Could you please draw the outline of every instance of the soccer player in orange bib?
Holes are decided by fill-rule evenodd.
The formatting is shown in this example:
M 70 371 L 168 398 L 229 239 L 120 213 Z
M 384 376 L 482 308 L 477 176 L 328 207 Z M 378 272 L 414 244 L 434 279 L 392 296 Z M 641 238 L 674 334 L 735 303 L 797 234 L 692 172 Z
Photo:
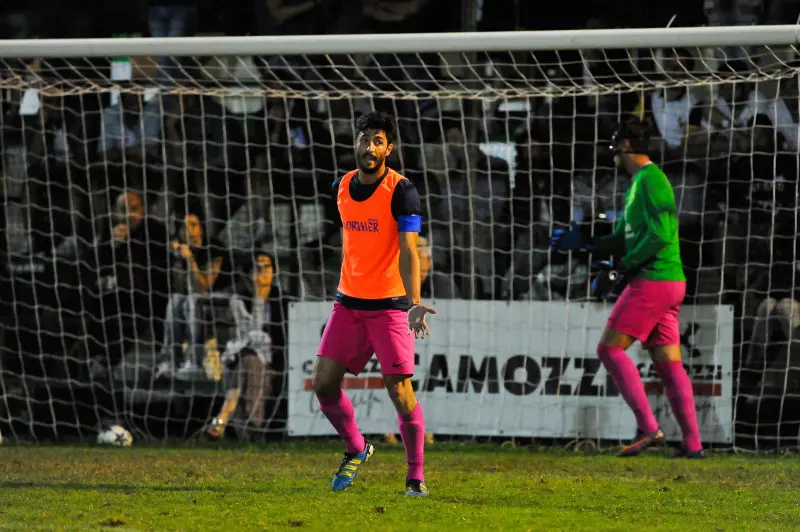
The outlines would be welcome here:
M 346 373 L 357 375 L 375 354 L 380 364 L 386 388 L 399 416 L 399 429 L 405 448 L 408 470 L 405 485 L 406 496 L 426 496 L 429 492 L 422 473 L 425 429 L 423 411 L 415 396 L 410 379 L 414 370 L 414 337 L 422 338 L 429 333 L 425 315 L 436 311 L 420 302 L 420 266 L 416 243 L 422 224 L 420 197 L 412 183 L 386 165 L 386 160 L 392 151 L 396 127 L 393 117 L 380 113 L 369 113 L 356 120 L 354 146 L 358 169 L 350 172 L 335 181 L 333 187 L 342 224 L 343 255 L 340 281 L 333 309 L 322 336 L 313 382 L 321 410 L 346 443 L 344 458 L 331 483 L 333 491 L 342 491 L 351 485 L 360 466 L 372 456 L 375 449 L 362 435 L 355 420 L 352 402 L 340 387 Z

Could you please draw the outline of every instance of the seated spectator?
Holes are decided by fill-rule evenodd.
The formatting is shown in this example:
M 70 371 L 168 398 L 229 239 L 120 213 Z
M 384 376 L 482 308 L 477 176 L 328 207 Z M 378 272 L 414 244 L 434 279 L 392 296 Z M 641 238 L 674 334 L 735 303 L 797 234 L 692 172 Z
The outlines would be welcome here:
M 447 31 L 455 18 L 440 13 L 442 7 L 449 2 L 445 0 L 362 0 L 361 31 L 366 33 L 387 34 Z M 391 91 L 399 90 L 413 92 L 436 90 L 437 70 L 441 60 L 436 54 L 381 54 L 373 55 L 364 72 L 372 87 L 379 87 Z M 396 113 L 402 143 L 419 145 L 418 124 L 421 117 L 435 116 L 436 101 L 431 98 L 423 98 L 416 101 L 402 99 L 390 101 L 386 100 L 376 102 L 376 108 Z
M 594 49 L 581 51 L 582 60 L 580 61 L 582 68 L 580 75 L 582 85 L 587 91 L 585 96 L 577 98 L 576 108 L 583 113 L 575 113 L 574 121 L 593 122 L 597 125 L 587 123 L 587 127 L 575 127 L 575 136 L 587 135 L 592 140 L 610 138 L 621 116 L 631 113 L 636 114 L 637 107 L 644 107 L 643 94 L 634 92 L 624 93 L 605 92 L 601 90 L 596 92 L 591 89 L 606 86 L 614 86 L 621 82 L 631 83 L 636 81 L 640 75 L 637 59 L 625 50 Z M 590 18 L 586 23 L 586 30 L 613 29 L 612 17 L 608 18 Z M 577 79 L 577 72 L 571 76 Z
M 331 232 L 324 238 L 303 246 L 300 252 L 302 279 L 305 297 L 311 300 L 329 301 L 334 300 L 338 286 L 341 266 L 341 233 L 337 230 Z
M 690 124 L 693 110 L 697 108 L 700 100 L 689 87 L 670 87 L 662 90 L 656 90 L 651 93 L 650 100 L 651 111 L 660 137 L 661 145 L 654 144 L 656 153 L 665 152 L 665 160 L 672 160 L 681 159 L 688 155 L 692 157 L 703 157 L 706 152 L 702 141 L 708 138 L 708 134 L 704 131 L 699 134 L 691 135 L 694 129 Z
M 85 165 L 94 159 L 96 144 L 100 128 L 100 106 L 97 98 L 91 98 L 85 95 L 59 97 L 40 95 L 38 105 L 38 113 L 22 116 L 23 123 L 22 128 L 26 136 L 29 164 L 35 164 L 44 158 L 52 159 L 60 164 L 72 164 L 74 173 L 84 169 Z M 31 103 L 31 113 L 34 109 L 35 103 Z
M 196 0 L 149 0 L 148 23 L 150 36 L 155 38 L 172 37 L 183 37 L 194 33 L 198 14 Z M 179 77 L 180 69 L 177 58 L 165 56 L 158 58 L 159 73 L 158 77 L 159 81 L 166 83 L 174 80 Z
M 728 207 L 751 216 L 767 213 L 771 214 L 776 209 L 794 209 L 796 200 L 794 194 L 797 178 L 796 156 L 780 153 L 778 145 L 783 137 L 779 134 L 765 116 L 757 114 L 747 126 L 750 133 L 750 151 L 741 155 L 732 162 L 730 172 Z
M 33 253 L 51 254 L 61 241 L 77 232 L 77 226 L 87 211 L 81 201 L 87 186 L 80 168 L 68 168 L 71 155 L 63 122 L 63 112 L 55 107 L 57 99 L 43 99 L 37 115 L 21 117 L 21 130 L 24 136 L 20 143 L 27 160 L 27 189 L 30 212 L 30 236 Z M 7 157 L 16 147 L 17 139 L 5 139 L 4 151 Z M 6 193 L 11 197 L 16 196 L 13 185 Z
M 773 98 L 765 97 L 756 86 L 749 92 L 747 102 L 741 112 L 735 115 L 734 120 L 735 125 L 742 127 L 749 123 L 753 123 L 753 117 L 764 116 L 768 121 L 782 137 L 789 149 L 797 151 L 800 146 L 800 133 L 796 117 L 784 99 L 784 97 L 788 99 L 795 98 L 796 104 L 797 88 L 797 82 L 795 77 L 783 83 L 780 94 Z
M 756 373 L 754 388 L 759 389 L 763 386 L 772 392 L 777 389 L 783 391 L 785 382 L 786 387 L 785 392 L 796 394 L 800 391 L 800 353 L 796 344 L 800 325 L 800 293 L 795 292 L 793 296 L 778 300 L 773 297 L 767 297 L 758 306 L 754 327 L 750 339 L 743 370 L 747 373 Z M 780 345 L 779 353 L 772 359 L 768 356 L 768 348 L 776 343 Z M 745 375 L 744 380 L 752 380 Z
M 337 26 L 337 19 L 341 18 L 342 12 L 354 11 L 357 7 L 357 2 L 339 2 L 335 0 L 252 0 L 254 9 L 253 30 L 257 35 L 320 35 L 329 33 Z M 334 78 L 342 76 L 325 59 L 322 54 L 311 54 L 304 56 L 285 55 L 268 57 L 263 59 L 264 75 L 282 82 L 305 88 L 312 86 L 322 91 L 329 88 L 325 81 L 332 73 Z M 351 23 L 348 27 L 355 29 Z
M 197 16 L 197 0 L 149 0 L 148 24 L 151 37 L 161 38 L 166 37 L 183 37 L 193 33 Z
M 227 342 L 222 358 L 223 380 L 227 389 L 225 401 L 206 431 L 211 438 L 219 438 L 223 436 L 232 416 L 237 411 L 241 397 L 245 398 L 245 406 L 239 429 L 246 433 L 249 426 L 257 430 L 262 429 L 267 421 L 265 414 L 265 399 L 273 394 L 269 375 L 274 369 L 273 337 L 279 336 L 283 323 L 280 290 L 273 285 L 274 273 L 274 261 L 268 253 L 258 253 L 252 273 L 254 292 L 250 298 L 235 296 L 231 299 L 231 306 L 236 326 L 236 337 Z
M 433 267 L 432 254 L 431 246 L 427 238 L 419 236 L 417 245 L 420 262 L 420 272 L 422 280 L 421 285 L 421 297 L 429 299 L 460 299 L 461 295 L 452 275 Z
M 325 33 L 325 26 L 329 19 L 326 15 L 331 3 L 327 0 L 303 0 L 299 1 L 279 0 L 255 0 L 255 17 L 258 33 L 262 35 L 314 35 Z
M 724 223 L 720 224 L 715 237 L 717 262 L 722 265 L 724 302 L 734 302 L 743 293 L 745 329 L 749 333 L 749 320 L 755 308 L 763 298 L 762 294 L 753 294 L 752 289 L 759 271 L 754 265 L 768 263 L 763 250 L 769 251 L 772 236 L 777 228 L 784 224 L 777 224 L 777 219 L 793 216 L 796 201 L 797 179 L 797 156 L 786 154 L 775 155 L 772 128 L 763 118 L 757 118 L 761 125 L 752 126 L 753 136 L 751 141 L 754 147 L 753 155 L 741 155 L 731 162 L 729 172 L 721 171 L 709 184 L 707 195 L 716 203 L 725 216 Z
M 98 153 L 104 156 L 107 161 L 117 162 L 127 160 L 144 161 L 157 155 L 161 138 L 162 120 L 159 100 L 155 98 L 145 103 L 142 94 L 123 92 L 120 96 L 118 102 L 102 110 L 102 121 L 101 142 L 98 148 Z
M 709 143 L 715 141 L 714 137 L 709 135 L 707 130 L 701 128 L 707 103 L 716 98 L 710 88 L 701 86 L 683 86 L 678 85 L 654 90 L 649 96 L 649 110 L 655 123 L 659 136 L 651 139 L 651 151 L 655 154 L 663 154 L 663 161 L 680 160 L 688 158 L 706 158 L 709 148 Z M 662 61 L 661 69 L 671 82 L 689 80 L 696 61 L 691 52 L 685 49 L 677 49 L 667 54 Z
M 760 23 L 763 10 L 763 0 L 703 0 L 702 5 L 709 26 L 752 26 Z M 719 49 L 718 53 L 727 58 L 739 58 L 746 59 L 750 57 L 751 47 L 732 46 Z
M 535 281 L 550 263 L 549 236 L 552 223 L 564 223 L 569 222 L 572 192 L 572 176 L 561 168 L 570 168 L 571 149 L 559 144 L 550 143 L 550 130 L 525 126 L 518 131 L 515 141 L 516 159 L 515 185 L 510 205 L 510 221 L 512 236 L 511 264 L 508 271 L 506 292 L 515 300 L 533 296 L 535 300 L 545 296 L 538 288 L 534 289 Z
M 232 296 L 247 290 L 247 278 L 240 274 L 242 266 L 247 260 L 244 256 L 237 256 L 215 240 L 207 239 L 198 215 L 190 214 L 185 217 L 178 240 L 172 242 L 173 252 L 184 261 L 187 272 L 188 293 L 171 295 L 167 306 L 162 349 L 159 355 L 155 375 L 156 380 L 172 376 L 176 363 L 181 362 L 176 377 L 182 380 L 209 377 L 209 371 L 205 370 L 207 348 L 216 346 L 214 327 L 216 320 L 228 320 L 229 302 Z
M 205 220 L 206 230 L 211 234 L 218 234 L 225 224 L 243 203 L 247 193 L 247 181 L 241 177 L 248 171 L 248 150 L 251 140 L 245 128 L 247 115 L 238 114 L 231 109 L 235 102 L 241 103 L 244 99 L 237 98 L 227 99 L 210 96 L 196 97 L 192 96 L 178 101 L 178 109 L 183 104 L 183 112 L 180 119 L 168 117 L 166 128 L 168 157 L 175 169 L 170 175 L 169 189 L 174 193 L 195 194 L 204 198 L 208 210 Z
M 464 250 L 464 258 L 454 257 L 452 264 L 461 293 L 467 298 L 499 299 L 502 286 L 502 276 L 494 249 L 508 247 L 507 242 L 510 237 L 510 225 L 501 223 L 503 214 L 508 213 L 511 191 L 508 163 L 502 159 L 484 154 L 476 144 L 468 144 L 457 121 L 452 121 L 452 127 L 444 132 L 449 148 L 453 150 L 453 161 L 455 165 L 449 168 L 447 178 L 442 184 L 441 195 L 451 198 L 443 207 L 449 208 L 449 212 L 441 213 L 451 220 L 453 231 L 453 247 Z M 471 182 L 469 168 L 476 172 L 475 182 Z
M 759 294 L 766 294 L 757 307 L 751 335 L 743 364 L 743 379 L 745 384 L 760 391 L 762 387 L 782 393 L 800 393 L 800 346 L 798 339 L 800 320 L 800 263 L 794 256 L 794 250 L 797 244 L 789 227 L 782 239 L 778 234 L 772 244 L 772 256 L 761 257 L 760 262 L 772 263 L 768 268 L 753 267 L 761 271 L 747 290 Z M 770 347 L 777 347 L 777 352 L 770 353 Z
M 716 171 L 709 176 L 708 196 L 719 210 L 726 211 L 730 220 L 737 219 L 745 232 L 752 231 L 750 224 L 765 216 L 769 218 L 775 209 L 793 209 L 795 205 L 794 192 L 797 180 L 796 157 L 786 153 L 779 153 L 776 148 L 782 137 L 776 131 L 765 115 L 755 115 L 746 127 L 749 149 L 745 152 L 729 156 L 724 165 L 716 165 Z
M 425 122 L 424 138 L 422 158 L 426 172 L 428 187 L 434 194 L 428 195 L 427 202 L 430 206 L 430 217 L 423 216 L 424 222 L 429 227 L 428 236 L 436 244 L 433 250 L 433 261 L 442 270 L 452 271 L 455 264 L 452 228 L 453 213 L 449 172 L 456 170 L 462 164 L 464 153 L 462 126 L 463 113 L 459 111 L 442 111 L 439 120 Z M 426 200 L 422 198 L 424 209 Z
M 97 370 L 112 368 L 121 360 L 124 353 L 145 329 L 152 327 L 155 335 L 160 334 L 161 320 L 165 309 L 169 290 L 168 274 L 171 262 L 167 248 L 168 232 L 163 224 L 147 216 L 142 196 L 136 192 L 128 191 L 117 198 L 112 216 L 113 224 L 112 234 L 103 239 L 97 247 L 86 250 L 80 260 L 81 272 L 81 285 L 86 295 L 84 306 L 90 353 L 96 354 Z
M 12 0 L 3 6 L 3 12 L 0 16 L 0 38 L 5 39 L 28 39 L 40 37 L 42 11 L 27 2 L 19 0 Z
M 408 33 L 423 32 L 434 22 L 426 19 L 425 14 L 429 12 L 435 2 L 428 0 L 362 0 L 363 12 L 365 19 L 365 26 L 370 32 L 383 33 Z

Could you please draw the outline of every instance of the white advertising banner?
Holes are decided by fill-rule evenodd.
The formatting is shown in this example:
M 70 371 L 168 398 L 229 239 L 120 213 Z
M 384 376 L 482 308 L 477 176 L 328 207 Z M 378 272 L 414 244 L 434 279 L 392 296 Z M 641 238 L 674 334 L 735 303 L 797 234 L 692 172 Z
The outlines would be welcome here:
M 498 302 L 453 300 L 436 302 L 437 314 L 429 319 L 432 335 L 416 342 L 417 352 L 413 382 L 426 416 L 426 430 L 439 435 L 504 436 L 551 438 L 592 438 L 620 440 L 632 439 L 636 429 L 634 418 L 596 356 L 596 346 L 611 309 L 610 305 L 557 302 Z M 727 306 L 684 306 L 680 314 L 683 359 L 693 383 L 702 437 L 706 443 L 731 443 L 732 437 L 733 309 Z M 292 303 L 289 313 L 288 374 L 289 411 L 288 430 L 292 436 L 332 435 L 336 433 L 321 413 L 310 383 L 320 340 L 332 303 Z M 381 434 L 397 431 L 396 413 L 384 390 L 378 361 L 375 357 L 358 376 L 346 375 L 343 387 L 353 401 L 359 426 L 364 434 Z M 680 431 L 648 354 L 638 344 L 628 351 L 639 369 L 657 418 L 669 440 L 680 440 Z

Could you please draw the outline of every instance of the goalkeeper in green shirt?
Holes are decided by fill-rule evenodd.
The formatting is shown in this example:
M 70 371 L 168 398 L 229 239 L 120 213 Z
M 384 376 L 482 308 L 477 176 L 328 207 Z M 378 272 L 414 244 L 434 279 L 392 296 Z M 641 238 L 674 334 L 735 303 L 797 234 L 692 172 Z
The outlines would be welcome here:
M 623 276 L 628 282 L 613 309 L 597 349 L 598 356 L 635 415 L 638 429 L 635 440 L 621 450 L 620 456 L 634 456 L 653 444 L 663 443 L 664 437 L 652 411 L 637 367 L 625 352 L 637 339 L 647 348 L 663 383 L 672 411 L 682 430 L 683 444 L 679 457 L 704 458 L 699 432 L 691 381 L 681 361 L 680 334 L 678 316 L 680 304 L 684 298 L 686 284 L 680 256 L 677 211 L 673 189 L 665 174 L 646 155 L 649 140 L 646 128 L 638 119 L 619 125 L 613 137 L 611 146 L 616 166 L 625 170 L 633 176 L 632 184 L 626 194 L 624 210 L 611 235 L 593 241 L 581 233 L 576 222 L 570 222 L 570 228 L 554 230 L 552 242 L 555 251 L 582 250 L 621 257 L 615 266 L 609 261 L 598 263 L 601 272 L 592 284 L 596 294 L 605 297 Z

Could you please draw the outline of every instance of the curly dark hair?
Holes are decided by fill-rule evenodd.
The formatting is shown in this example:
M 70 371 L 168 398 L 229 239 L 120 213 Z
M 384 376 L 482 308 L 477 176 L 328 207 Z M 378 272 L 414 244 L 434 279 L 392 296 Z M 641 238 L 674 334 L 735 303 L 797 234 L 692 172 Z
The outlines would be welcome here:
M 634 117 L 618 125 L 613 136 L 613 141 L 615 144 L 623 140 L 628 140 L 630 144 L 632 153 L 643 154 L 647 154 L 648 150 L 650 135 L 650 129 L 649 124 L 639 119 Z
M 388 113 L 380 112 L 371 112 L 360 116 L 356 119 L 355 126 L 355 132 L 356 136 L 368 130 L 379 130 L 384 132 L 388 143 L 393 145 L 396 135 L 396 122 L 394 117 Z

